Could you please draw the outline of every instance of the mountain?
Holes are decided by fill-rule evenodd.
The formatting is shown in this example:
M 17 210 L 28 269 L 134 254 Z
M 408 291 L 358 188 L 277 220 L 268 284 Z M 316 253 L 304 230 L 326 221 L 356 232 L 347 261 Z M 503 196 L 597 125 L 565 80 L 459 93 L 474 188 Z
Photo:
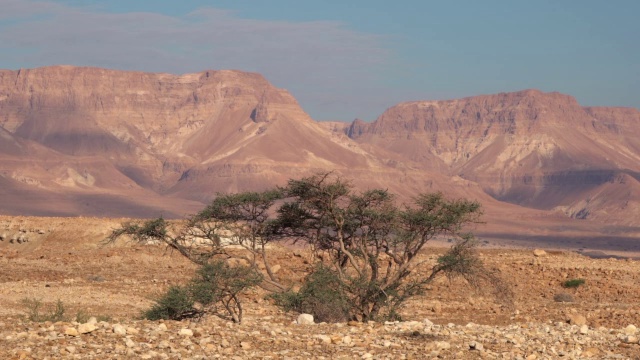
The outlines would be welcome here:
M 311 119 L 286 90 L 275 88 L 262 75 L 237 71 L 206 71 L 194 74 L 178 75 L 118 71 L 86 67 L 54 66 L 14 71 L 0 70 L 0 172 L 4 186 L 0 211 L 7 213 L 80 215 L 180 216 L 202 206 L 218 192 L 258 189 L 283 183 L 288 179 L 327 169 L 348 175 L 361 187 L 384 186 L 408 196 L 425 187 L 451 190 L 448 177 L 413 169 L 398 158 L 394 161 L 381 160 L 341 133 L 331 131 Z M 487 197 L 477 185 L 458 192 Z
M 495 199 L 538 209 L 559 209 L 576 218 L 598 218 L 602 219 L 629 218 L 627 223 L 640 224 L 638 220 L 630 218 L 627 207 L 619 206 L 617 202 L 607 201 L 607 208 L 591 205 L 588 211 L 574 211 L 579 204 L 597 196 L 602 197 L 604 187 L 608 197 L 625 198 L 624 194 L 636 192 L 635 184 L 640 178 L 640 126 L 640 110 L 627 108 L 590 108 L 580 106 L 573 97 L 557 93 L 544 93 L 534 89 L 519 92 L 480 96 L 448 101 L 425 101 L 402 103 L 387 110 L 373 124 L 355 120 L 345 131 L 353 139 L 360 143 L 375 146 L 417 162 L 425 169 L 436 169 L 451 176 L 456 175 L 478 184 Z M 628 200 L 637 205 L 634 198 Z
M 638 111 L 634 109 L 582 107 L 570 96 L 533 90 L 452 100 L 403 103 L 386 110 L 373 124 L 358 120 L 351 123 L 313 121 L 288 91 L 274 87 L 260 74 L 228 70 L 179 75 L 110 70 L 84 67 L 56 66 L 33 69 L 0 70 L 0 213 L 30 215 L 158 216 L 179 217 L 198 210 L 219 192 L 263 189 L 293 178 L 329 170 L 351 179 L 360 190 L 380 186 L 400 195 L 399 200 L 407 200 L 420 191 L 442 191 L 453 197 L 467 197 L 482 201 L 486 213 L 484 233 L 532 234 L 526 227 L 574 234 L 598 232 L 602 224 L 616 224 L 611 233 L 629 234 L 639 224 L 634 211 L 640 198 L 639 165 Z

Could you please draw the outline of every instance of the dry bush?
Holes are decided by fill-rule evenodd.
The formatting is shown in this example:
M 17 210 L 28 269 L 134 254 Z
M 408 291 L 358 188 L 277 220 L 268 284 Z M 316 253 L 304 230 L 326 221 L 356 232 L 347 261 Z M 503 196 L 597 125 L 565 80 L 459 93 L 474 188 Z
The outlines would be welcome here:
M 559 302 L 575 302 L 574 296 L 570 294 L 565 292 L 559 292 L 561 293 L 556 293 L 554 296 L 554 301 Z

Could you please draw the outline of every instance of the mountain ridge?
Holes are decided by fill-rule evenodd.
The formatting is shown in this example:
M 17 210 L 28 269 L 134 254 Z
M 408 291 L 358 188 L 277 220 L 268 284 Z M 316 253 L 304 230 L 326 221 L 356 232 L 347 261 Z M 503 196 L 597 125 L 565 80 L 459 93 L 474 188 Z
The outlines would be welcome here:
M 390 108 L 371 124 L 357 119 L 350 123 L 313 121 L 289 92 L 274 87 L 260 74 L 229 70 L 209 70 L 191 74 L 177 75 L 68 66 L 56 66 L 34 69 L 0 70 L 0 173 L 6 200 L 0 206 L 4 213 L 41 213 L 37 199 L 55 198 L 62 215 L 118 215 L 119 208 L 128 206 L 127 215 L 154 216 L 165 206 L 168 216 L 180 216 L 209 201 L 217 192 L 256 190 L 283 183 L 288 179 L 328 170 L 349 178 L 360 188 L 384 187 L 406 199 L 422 191 L 444 191 L 452 196 L 477 198 L 484 203 L 490 216 L 497 219 L 506 214 L 544 219 L 580 218 L 588 210 L 587 220 L 607 221 L 621 213 L 611 201 L 584 201 L 626 191 L 635 194 L 640 148 L 640 142 L 631 135 L 640 124 L 640 112 L 632 108 L 582 107 L 571 95 L 530 90 L 449 100 L 404 102 Z M 631 226 L 639 224 L 632 219 L 619 222 Z M 622 175 L 626 182 L 610 182 Z M 109 201 L 110 195 L 127 201 Z M 25 196 L 33 201 L 18 205 Z M 630 197 L 631 206 L 635 205 L 636 195 Z M 55 205 L 45 212 L 55 214 Z

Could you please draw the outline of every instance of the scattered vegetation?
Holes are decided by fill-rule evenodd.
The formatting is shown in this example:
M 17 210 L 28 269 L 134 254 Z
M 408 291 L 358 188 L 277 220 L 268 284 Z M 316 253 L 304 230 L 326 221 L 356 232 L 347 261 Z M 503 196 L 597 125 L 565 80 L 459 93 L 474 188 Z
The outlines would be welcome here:
M 585 279 L 577 278 L 575 279 L 570 279 L 563 282 L 562 285 L 565 288 L 576 288 L 584 284 L 585 284 Z
M 307 276 L 302 287 L 297 292 L 291 291 L 272 294 L 271 297 L 275 300 L 276 304 L 286 311 L 295 311 L 301 313 L 306 313 L 313 314 L 315 319 L 320 322 L 338 322 L 348 320 L 350 314 L 349 310 L 350 306 L 349 301 L 350 300 L 336 273 L 329 268 L 319 264 L 312 273 Z
M 45 306 L 40 299 L 32 298 L 22 298 L 22 303 L 25 308 L 26 313 L 25 317 L 30 321 L 35 322 L 44 322 L 49 321 L 54 322 L 66 320 L 65 313 L 65 307 L 62 301 L 58 300 L 53 306 Z
M 575 301 L 574 297 L 570 294 L 565 292 L 561 292 L 554 295 L 554 301 L 559 302 L 573 302 Z
M 238 323 L 242 321 L 243 310 L 240 295 L 243 291 L 256 285 L 262 280 L 262 276 L 251 268 L 242 266 L 232 267 L 223 261 L 217 260 L 206 264 L 200 267 L 193 279 L 186 286 L 173 286 L 161 297 L 157 300 L 155 305 L 144 313 L 143 317 L 150 320 L 168 319 L 175 320 L 202 316 L 206 313 L 212 313 Z
M 104 315 L 92 315 L 87 311 L 83 309 L 78 310 L 75 317 L 67 313 L 67 309 L 65 305 L 60 299 L 55 304 L 49 305 L 45 305 L 40 299 L 34 298 L 24 298 L 21 302 L 25 309 L 25 318 L 30 321 L 35 322 L 44 322 L 48 321 L 53 322 L 74 320 L 80 323 L 87 323 L 91 317 L 96 317 L 97 321 L 111 321 L 111 317 Z
M 168 290 L 163 296 L 156 300 L 156 303 L 142 314 L 144 318 L 150 320 L 158 320 L 162 319 L 179 320 L 195 316 L 197 313 L 194 307 L 195 302 L 189 292 L 188 287 L 172 286 Z
M 113 242 L 125 234 L 138 243 L 163 243 L 202 267 L 196 276 L 186 287 L 174 287 L 145 315 L 149 318 L 182 318 L 203 315 L 196 305 L 217 311 L 217 306 L 234 321 L 241 321 L 242 308 L 240 296 L 243 291 L 257 284 L 275 293 L 273 299 L 285 309 L 313 313 L 317 318 L 332 321 L 351 319 L 362 321 L 397 317 L 398 311 L 407 300 L 424 292 L 428 284 L 441 274 L 450 277 L 461 276 L 477 289 L 490 289 L 502 300 L 510 302 L 511 292 L 494 271 L 485 268 L 476 253 L 476 243 L 471 233 L 464 231 L 467 226 L 479 222 L 481 211 L 479 203 L 463 199 L 453 200 L 445 198 L 442 193 L 420 194 L 409 204 L 398 205 L 393 195 L 380 188 L 357 193 L 351 184 L 332 173 L 324 173 L 288 182 L 287 186 L 260 192 L 247 192 L 235 194 L 219 194 L 205 209 L 181 222 L 170 223 L 161 218 L 139 223 L 125 223 L 108 237 L 107 242 Z M 284 239 L 293 240 L 311 249 L 315 265 L 298 292 L 293 292 L 274 275 L 268 256 L 268 243 Z M 454 240 L 450 249 L 435 264 L 417 260 L 417 256 L 435 236 L 447 236 Z M 221 259 L 240 258 L 248 267 L 229 267 Z

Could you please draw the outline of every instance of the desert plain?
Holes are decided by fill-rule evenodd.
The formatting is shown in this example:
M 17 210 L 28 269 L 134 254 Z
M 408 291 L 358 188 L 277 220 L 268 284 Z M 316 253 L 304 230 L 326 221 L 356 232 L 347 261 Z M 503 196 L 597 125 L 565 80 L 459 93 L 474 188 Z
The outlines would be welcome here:
M 442 278 L 435 282 L 424 295 L 414 298 L 401 311 L 402 321 L 393 322 L 297 324 L 298 313 L 285 313 L 264 296 L 268 294 L 258 287 L 245 294 L 245 318 L 239 325 L 212 315 L 196 320 L 170 321 L 140 320 L 140 314 L 169 286 L 183 283 L 194 274 L 195 266 L 180 255 L 157 245 L 138 245 L 125 241 L 106 246 L 101 241 L 125 219 L 17 217 L 2 216 L 0 220 L 0 234 L 6 237 L 0 244 L 0 296 L 3 300 L 0 316 L 0 357 L 10 359 L 250 359 L 584 359 L 634 359 L 640 356 L 636 325 L 640 323 L 640 310 L 637 306 L 640 262 L 623 258 L 592 258 L 564 248 L 532 249 L 527 243 L 517 246 L 496 239 L 482 244 L 479 253 L 487 266 L 498 270 L 514 292 L 514 306 L 505 306 L 482 291 L 472 289 L 461 280 Z M 278 265 L 277 277 L 294 285 L 311 266 L 305 249 L 276 245 L 271 250 L 273 263 Z M 64 304 L 67 318 L 62 321 L 30 322 L 24 299 L 42 300 L 44 314 L 59 300 Z M 427 261 L 434 261 L 445 249 L 447 242 L 435 242 L 420 255 Z M 562 282 L 575 278 L 585 279 L 584 285 L 573 289 L 562 288 Z M 10 240 L 14 234 L 23 239 L 19 242 Z

